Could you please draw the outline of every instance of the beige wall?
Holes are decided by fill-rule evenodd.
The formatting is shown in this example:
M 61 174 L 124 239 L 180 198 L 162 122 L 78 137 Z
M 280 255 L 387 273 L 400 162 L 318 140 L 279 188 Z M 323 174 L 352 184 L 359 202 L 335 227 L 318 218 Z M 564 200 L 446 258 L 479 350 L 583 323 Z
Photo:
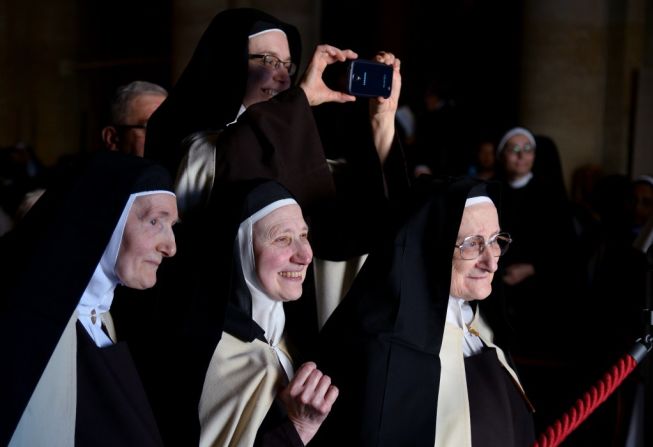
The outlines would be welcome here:
M 525 3 L 521 108 L 523 123 L 537 133 L 549 135 L 556 141 L 561 155 L 565 177 L 568 183 L 574 167 L 587 163 L 599 163 L 610 173 L 628 173 L 628 153 L 632 138 L 630 124 L 633 117 L 633 83 L 635 73 L 643 66 L 646 32 L 646 0 L 530 0 Z
M 0 4 L 0 146 L 7 146 L 23 141 L 33 146 L 41 160 L 48 164 L 54 162 L 60 154 L 77 151 L 80 137 L 80 113 L 77 100 L 76 79 L 72 66 L 77 46 L 77 29 L 76 2 L 72 0 L 62 0 L 55 2 L 44 0 L 3 0 Z
M 34 147 L 39 158 L 47 165 L 52 165 L 60 156 L 95 149 L 89 141 L 99 140 L 96 128 L 90 129 L 88 113 L 96 113 L 88 109 L 102 103 L 94 96 L 96 87 L 90 80 L 95 73 L 83 72 L 83 64 L 78 55 L 80 25 L 83 19 L 79 14 L 85 9 L 75 0 L 2 0 L 0 4 L 0 147 L 13 145 L 19 141 L 24 141 Z M 304 46 L 304 64 L 317 40 L 319 33 L 319 14 L 321 2 L 308 0 L 246 1 L 173 0 L 172 5 L 173 34 L 172 59 L 173 81 L 183 69 L 203 31 L 216 13 L 225 8 L 238 7 L 253 7 L 263 9 L 280 18 L 296 25 L 300 29 Z M 113 61 L 102 61 L 110 71 Z M 121 29 L 116 23 L 116 33 Z

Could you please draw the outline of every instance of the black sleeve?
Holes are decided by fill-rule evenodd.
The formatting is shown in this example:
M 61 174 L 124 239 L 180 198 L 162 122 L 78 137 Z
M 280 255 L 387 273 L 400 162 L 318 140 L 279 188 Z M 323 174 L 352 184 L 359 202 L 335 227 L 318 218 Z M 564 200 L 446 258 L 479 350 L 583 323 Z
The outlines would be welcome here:
M 260 436 L 255 443 L 255 447 L 304 447 L 304 444 L 291 421 L 287 417 L 285 421 L 273 429 L 268 431 Z
M 254 446 L 257 447 L 305 447 L 301 439 L 294 426 L 287 416 L 284 408 L 281 402 L 276 398 L 258 430 Z
M 314 109 L 321 140 L 325 148 L 325 154 L 330 163 L 336 191 L 335 199 L 325 204 L 311 216 L 310 224 L 312 237 L 311 242 L 317 257 L 333 261 L 339 261 L 368 253 L 378 240 L 387 220 L 390 202 L 398 200 L 405 196 L 409 188 L 409 182 L 403 149 L 396 135 L 386 161 L 382 166 L 375 147 L 366 104 L 325 104 Z

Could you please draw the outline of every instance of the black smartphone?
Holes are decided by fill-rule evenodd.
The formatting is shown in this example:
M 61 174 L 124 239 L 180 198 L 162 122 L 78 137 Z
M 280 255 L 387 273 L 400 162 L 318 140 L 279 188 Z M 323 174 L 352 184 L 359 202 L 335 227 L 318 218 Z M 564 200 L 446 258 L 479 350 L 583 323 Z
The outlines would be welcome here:
M 359 97 L 382 97 L 386 98 L 390 96 L 392 86 L 393 66 L 369 60 L 357 59 L 349 62 L 347 73 L 347 93 Z

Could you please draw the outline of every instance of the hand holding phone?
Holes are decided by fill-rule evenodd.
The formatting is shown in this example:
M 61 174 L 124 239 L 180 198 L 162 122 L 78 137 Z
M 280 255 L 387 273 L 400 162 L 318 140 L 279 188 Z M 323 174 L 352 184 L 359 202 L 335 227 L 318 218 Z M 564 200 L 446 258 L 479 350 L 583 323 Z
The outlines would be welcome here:
M 328 45 L 318 45 L 315 50 L 312 58 L 306 70 L 299 83 L 299 87 L 303 89 L 306 95 L 309 105 L 314 106 L 327 102 L 337 102 L 341 103 L 355 101 L 356 98 L 343 92 L 344 89 L 333 89 L 325 83 L 323 76 L 327 67 L 335 65 L 344 65 L 342 63 L 348 60 L 356 59 L 358 55 L 350 49 L 341 50 L 335 47 Z
M 393 66 L 382 63 L 369 60 L 357 59 L 349 62 L 347 72 L 347 93 L 359 97 L 379 97 L 388 98 L 391 94 L 392 90 L 393 70 Z

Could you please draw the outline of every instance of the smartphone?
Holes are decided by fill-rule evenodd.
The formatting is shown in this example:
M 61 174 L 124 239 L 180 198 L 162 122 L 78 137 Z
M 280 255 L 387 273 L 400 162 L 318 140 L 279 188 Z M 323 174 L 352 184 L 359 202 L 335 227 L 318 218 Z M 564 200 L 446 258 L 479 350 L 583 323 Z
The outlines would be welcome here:
M 347 73 L 347 93 L 359 97 L 382 97 L 386 98 L 390 96 L 392 86 L 393 66 L 369 60 L 357 59 L 349 62 Z

